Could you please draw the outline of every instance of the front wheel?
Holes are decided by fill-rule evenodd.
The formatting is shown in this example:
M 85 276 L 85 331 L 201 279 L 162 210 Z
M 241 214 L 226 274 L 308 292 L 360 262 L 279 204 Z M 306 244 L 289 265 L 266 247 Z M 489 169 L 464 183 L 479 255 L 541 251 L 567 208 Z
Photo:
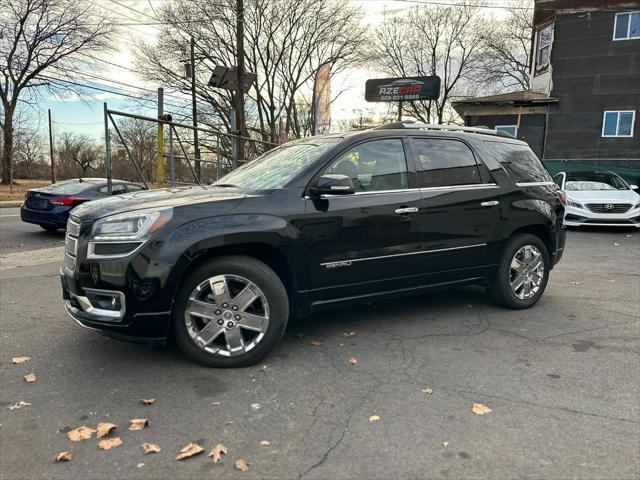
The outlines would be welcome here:
M 547 285 L 550 267 L 550 260 L 546 247 L 540 238 L 530 234 L 518 234 L 509 240 L 504 250 L 502 258 L 497 270 L 496 277 L 490 291 L 492 298 L 498 303 L 509 308 L 518 309 L 528 308 L 535 304 L 541 297 Z
M 180 289 L 173 313 L 172 325 L 177 344 L 188 357 L 197 362 L 212 367 L 244 367 L 257 363 L 273 349 L 284 334 L 289 314 L 289 303 L 286 290 L 277 274 L 265 264 L 253 258 L 244 256 L 227 256 L 214 259 L 198 267 L 187 276 Z

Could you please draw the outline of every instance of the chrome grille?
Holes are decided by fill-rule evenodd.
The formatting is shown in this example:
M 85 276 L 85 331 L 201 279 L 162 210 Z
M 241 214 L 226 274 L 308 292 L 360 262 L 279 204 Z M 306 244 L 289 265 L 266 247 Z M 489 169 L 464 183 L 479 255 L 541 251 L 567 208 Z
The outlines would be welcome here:
M 632 204 L 622 204 L 606 203 L 601 204 L 587 204 L 587 206 L 592 212 L 597 213 L 614 213 L 616 214 L 625 213 L 630 210 Z
M 77 249 L 78 237 L 80 233 L 80 224 L 74 221 L 70 218 L 67 223 L 67 228 L 65 238 L 65 245 L 64 266 L 68 271 L 72 273 L 75 271 L 76 263 Z

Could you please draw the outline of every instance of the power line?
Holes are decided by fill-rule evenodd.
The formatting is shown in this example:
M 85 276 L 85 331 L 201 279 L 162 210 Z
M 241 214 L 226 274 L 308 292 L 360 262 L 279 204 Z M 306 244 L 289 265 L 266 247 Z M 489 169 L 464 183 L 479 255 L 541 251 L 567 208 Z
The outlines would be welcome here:
M 391 0 L 397 2 L 419 4 L 427 5 L 444 6 L 453 6 L 470 7 L 492 9 L 521 10 L 533 10 L 533 7 L 523 7 L 504 5 L 495 5 L 479 4 L 481 5 L 450 1 L 424 0 Z M 543 7 L 537 7 L 540 9 L 546 9 Z M 376 0 L 379 1 L 388 1 L 386 0 Z

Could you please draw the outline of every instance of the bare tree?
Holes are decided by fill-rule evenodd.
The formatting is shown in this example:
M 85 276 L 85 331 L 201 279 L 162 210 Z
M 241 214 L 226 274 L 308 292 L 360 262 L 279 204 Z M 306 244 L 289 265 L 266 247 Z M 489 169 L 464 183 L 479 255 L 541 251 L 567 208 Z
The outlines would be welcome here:
M 137 119 L 126 118 L 118 121 L 118 128 L 129 150 L 134 157 L 146 179 L 155 178 L 155 167 L 157 151 L 157 126 L 153 123 Z M 125 154 L 121 156 L 115 155 L 113 159 L 113 172 L 115 177 L 140 181 L 140 179 L 130 159 L 127 159 Z M 121 141 L 119 136 L 112 134 L 112 144 L 115 149 L 125 149 Z
M 107 47 L 112 29 L 104 19 L 97 16 L 95 6 L 88 2 L 80 2 L 73 0 L 4 0 L 0 12 L 0 97 L 4 119 L 0 121 L 3 131 L 2 171 L 2 184 L 10 183 L 13 151 L 14 117 L 19 100 L 24 100 L 32 94 L 35 87 L 52 84 L 42 75 L 46 72 L 57 72 L 62 75 L 68 70 L 73 70 L 75 55 L 82 52 L 99 50 Z
M 248 94 L 248 114 L 254 121 L 251 130 L 260 135 L 263 140 L 273 141 L 277 140 L 279 119 L 286 117 L 286 132 L 293 137 L 304 135 L 307 121 L 301 108 L 301 97 L 310 92 L 310 85 L 317 70 L 323 63 L 330 62 L 334 74 L 361 60 L 367 33 L 359 23 L 361 12 L 344 0 L 247 0 L 245 7 L 245 35 L 246 69 L 258 74 L 258 80 Z M 199 98 L 206 103 L 203 114 L 209 116 L 203 120 L 215 127 L 229 128 L 229 113 L 232 109 L 233 97 L 231 92 L 206 86 L 215 65 L 234 66 L 236 53 L 236 36 L 235 0 L 177 0 L 164 5 L 158 12 L 162 20 L 170 24 L 161 36 L 157 46 L 141 44 L 137 55 L 140 70 L 148 79 L 167 85 L 177 85 L 179 90 L 186 91 L 190 86 L 189 80 L 183 77 L 183 63 L 188 57 L 189 37 L 195 38 L 196 56 L 202 61 L 196 66 Z
M 101 163 L 104 158 L 104 152 L 103 147 L 86 135 L 75 134 L 68 132 L 63 132 L 56 148 L 58 170 L 60 173 L 61 178 L 70 178 L 75 176 L 77 171 L 82 178 L 87 176 L 87 170 L 91 169 L 96 171 L 101 169 Z
M 442 123 L 448 113 L 450 101 L 460 96 L 466 96 L 471 83 L 481 64 L 483 41 L 491 27 L 487 19 L 481 16 L 479 4 L 469 2 L 459 5 L 431 5 L 417 6 L 404 13 L 387 16 L 377 33 L 377 41 L 373 48 L 378 64 L 392 76 L 420 76 L 439 75 L 442 81 L 441 94 L 439 100 L 425 101 L 405 102 L 402 112 L 426 123 Z
M 482 63 L 481 70 L 485 81 L 490 85 L 495 85 L 497 91 L 525 90 L 529 88 L 529 73 L 531 49 L 531 42 L 533 23 L 533 0 L 510 0 L 507 7 L 508 13 L 505 19 L 498 22 L 494 31 L 484 39 L 486 52 L 481 59 Z

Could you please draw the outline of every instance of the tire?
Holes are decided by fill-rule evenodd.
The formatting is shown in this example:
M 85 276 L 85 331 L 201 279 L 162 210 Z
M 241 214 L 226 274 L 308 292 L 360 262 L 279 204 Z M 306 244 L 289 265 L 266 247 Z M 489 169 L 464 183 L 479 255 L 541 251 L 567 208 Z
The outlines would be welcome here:
M 173 310 L 172 329 L 178 347 L 192 360 L 209 367 L 228 368 L 246 367 L 257 363 L 273 350 L 284 335 L 289 315 L 289 300 L 285 287 L 276 273 L 265 264 L 251 257 L 235 255 L 216 258 L 201 265 L 188 274 L 180 287 Z
M 42 224 L 38 225 L 44 230 L 48 232 L 54 232 L 58 230 L 59 228 L 59 227 L 52 225 Z
M 529 234 L 517 234 L 507 242 L 492 286 L 488 291 L 495 302 L 508 308 L 517 309 L 524 309 L 533 306 L 541 297 L 547 285 L 551 265 L 549 255 L 545 244 L 539 237 Z M 532 269 L 541 261 L 543 272 L 538 269 Z M 528 255 L 531 262 L 528 266 L 524 255 Z M 523 280 L 522 287 L 514 288 L 520 284 L 520 280 Z M 526 290 L 528 281 L 530 290 Z M 539 253 L 539 259 L 534 256 Z

